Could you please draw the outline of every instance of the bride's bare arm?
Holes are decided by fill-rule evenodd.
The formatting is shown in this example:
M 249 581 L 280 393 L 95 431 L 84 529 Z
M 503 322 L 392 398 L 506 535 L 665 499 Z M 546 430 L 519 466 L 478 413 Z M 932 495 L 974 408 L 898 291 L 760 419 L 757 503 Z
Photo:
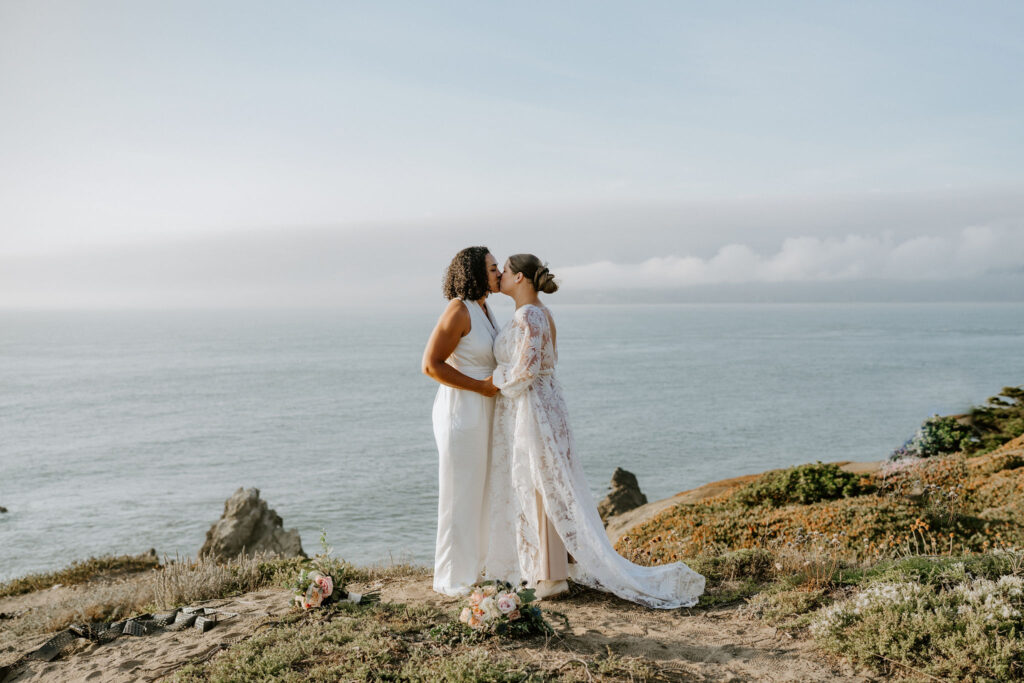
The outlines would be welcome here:
M 422 358 L 422 371 L 431 378 L 448 386 L 480 393 L 486 396 L 494 396 L 497 392 L 490 379 L 478 380 L 467 376 L 445 362 L 455 349 L 462 337 L 469 333 L 472 324 L 469 312 L 461 301 L 453 299 L 441 316 L 428 341 Z

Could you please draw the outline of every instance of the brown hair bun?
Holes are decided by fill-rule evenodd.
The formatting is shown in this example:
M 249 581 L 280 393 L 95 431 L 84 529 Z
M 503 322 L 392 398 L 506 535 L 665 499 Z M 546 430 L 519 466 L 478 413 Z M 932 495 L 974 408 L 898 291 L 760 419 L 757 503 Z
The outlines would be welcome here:
M 555 281 L 555 277 L 536 255 L 523 253 L 511 256 L 507 261 L 513 273 L 522 273 L 526 279 L 530 281 L 536 291 L 546 293 L 555 293 L 559 287 Z
M 546 266 L 543 266 L 536 271 L 532 280 L 534 287 L 538 292 L 553 293 L 558 290 L 558 285 L 555 281 L 555 277 Z

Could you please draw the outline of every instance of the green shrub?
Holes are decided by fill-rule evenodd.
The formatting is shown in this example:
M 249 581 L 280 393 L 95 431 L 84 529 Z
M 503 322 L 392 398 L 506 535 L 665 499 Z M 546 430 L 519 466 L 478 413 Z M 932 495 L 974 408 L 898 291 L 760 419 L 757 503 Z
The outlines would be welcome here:
M 762 548 L 749 548 L 724 553 L 717 555 L 704 555 L 687 561 L 689 566 L 702 575 L 710 582 L 726 580 L 730 581 L 742 579 L 751 579 L 757 581 L 764 581 L 769 579 L 773 572 L 774 558 L 769 550 Z
M 821 590 L 793 589 L 766 591 L 756 595 L 749 601 L 748 611 L 754 616 L 763 620 L 771 625 L 786 628 L 800 628 L 808 625 L 812 618 L 810 613 L 828 602 L 825 591 Z
M 922 458 L 946 455 L 962 452 L 969 452 L 980 442 L 975 429 L 960 422 L 958 418 L 934 415 L 923 422 L 912 438 L 890 455 L 891 461 L 907 457 Z
M 973 430 L 959 422 L 955 417 L 941 417 L 936 415 L 924 422 L 915 438 L 915 444 L 919 455 L 923 457 L 930 457 L 964 451 L 974 439 Z
M 869 664 L 882 673 L 916 673 L 947 680 L 1000 681 L 1020 680 L 1024 670 L 1024 603 L 1024 551 L 995 551 L 990 553 L 952 557 L 912 557 L 878 564 L 862 574 L 859 590 L 848 598 L 818 611 L 810 621 L 810 632 L 821 647 Z
M 784 470 L 766 473 L 750 484 L 740 489 L 734 496 L 734 500 L 746 507 L 765 505 L 779 507 L 795 503 L 809 504 L 821 501 L 860 495 L 871 491 L 871 486 L 861 482 L 862 478 L 858 475 L 843 471 L 837 465 L 819 463 L 811 465 L 804 465 Z
M 1024 579 L 1009 574 L 995 581 L 983 578 L 967 579 L 946 589 L 913 582 L 874 583 L 850 598 L 823 609 L 811 620 L 810 630 L 818 643 L 827 649 L 861 660 L 883 673 L 904 673 L 908 670 L 947 680 L 1004 681 L 1019 680 L 1024 670 L 1024 639 L 1018 637 L 1024 627 Z
M 968 453 L 986 453 L 1019 436 L 1024 434 L 1024 387 L 1016 387 L 1004 387 L 1000 394 L 989 398 L 985 406 L 973 408 L 968 415 L 969 421 L 978 434 L 978 439 L 969 445 Z

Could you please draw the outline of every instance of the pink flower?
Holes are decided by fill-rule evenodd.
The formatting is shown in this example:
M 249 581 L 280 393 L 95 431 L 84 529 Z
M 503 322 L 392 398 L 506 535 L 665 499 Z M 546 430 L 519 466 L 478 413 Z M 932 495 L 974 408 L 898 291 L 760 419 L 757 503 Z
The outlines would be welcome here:
M 482 627 L 484 623 L 475 615 L 471 615 L 467 622 L 470 627 L 474 629 L 478 629 Z
M 461 612 L 459 619 L 462 623 L 469 623 L 472 616 L 472 612 L 469 607 L 465 607 Z
M 521 618 L 521 612 L 517 609 L 508 614 L 509 621 L 515 621 Z
M 333 580 L 330 576 L 322 575 L 316 578 L 315 582 L 321 589 L 323 597 L 325 598 L 331 595 L 333 591 Z
M 507 593 L 498 594 L 497 601 L 497 606 L 501 613 L 507 615 L 514 611 L 518 608 L 514 595 Z
M 476 589 L 470 594 L 469 599 L 471 605 L 474 606 L 478 605 L 483 599 L 485 596 L 482 590 Z

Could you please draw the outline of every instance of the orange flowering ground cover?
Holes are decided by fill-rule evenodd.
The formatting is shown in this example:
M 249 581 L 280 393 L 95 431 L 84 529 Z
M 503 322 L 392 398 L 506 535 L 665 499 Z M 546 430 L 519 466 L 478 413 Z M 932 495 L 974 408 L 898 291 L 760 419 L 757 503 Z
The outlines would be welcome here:
M 868 560 L 904 554 L 948 554 L 989 550 L 996 547 L 1024 547 L 1024 437 L 1019 437 L 991 453 L 969 459 L 961 454 L 894 463 L 861 481 L 863 494 L 808 504 L 792 504 L 779 507 L 743 504 L 741 488 L 698 503 L 679 505 L 634 528 L 617 542 L 616 549 L 630 560 L 643 564 L 659 564 L 699 556 L 750 548 L 814 550 L 825 551 L 854 560 Z

